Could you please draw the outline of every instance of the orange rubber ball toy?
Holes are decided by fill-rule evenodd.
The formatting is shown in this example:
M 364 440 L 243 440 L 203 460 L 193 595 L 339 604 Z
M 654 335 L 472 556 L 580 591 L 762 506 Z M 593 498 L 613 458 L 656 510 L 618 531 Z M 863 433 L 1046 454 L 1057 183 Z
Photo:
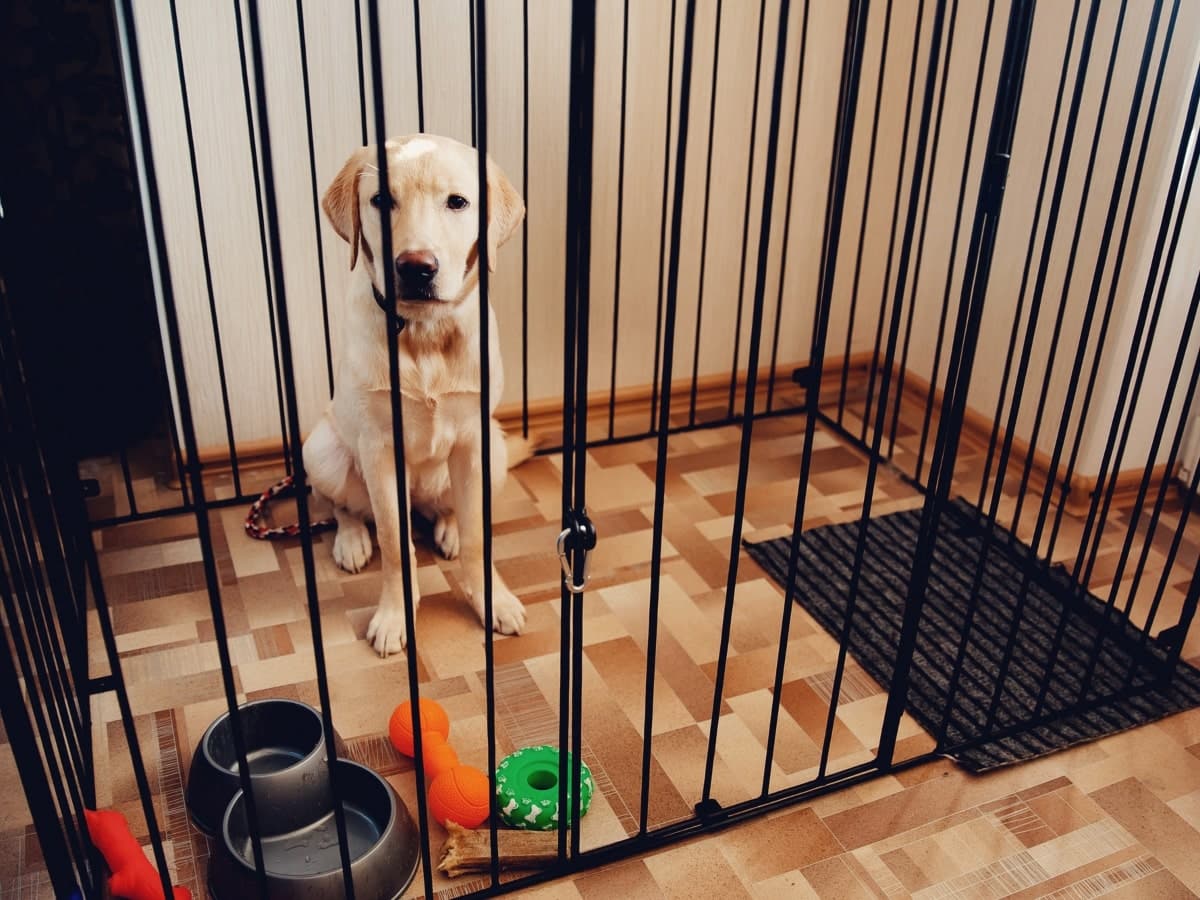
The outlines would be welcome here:
M 398 751 L 406 756 L 411 757 L 415 754 L 411 701 L 404 701 L 395 708 L 389 722 L 389 736 L 392 744 Z M 434 732 L 438 734 L 444 739 L 448 738 L 450 730 L 449 719 L 443 707 L 434 700 L 421 698 L 420 703 L 421 728 L 423 733 Z
M 465 828 L 475 828 L 489 817 L 489 780 L 482 771 L 468 765 L 457 765 L 443 772 L 435 778 L 430 786 L 427 800 L 429 809 L 436 821 L 444 826 L 447 821 L 452 821 Z
M 439 732 L 423 730 L 423 760 L 426 779 L 436 779 L 441 773 L 459 765 L 458 755 L 454 749 Z

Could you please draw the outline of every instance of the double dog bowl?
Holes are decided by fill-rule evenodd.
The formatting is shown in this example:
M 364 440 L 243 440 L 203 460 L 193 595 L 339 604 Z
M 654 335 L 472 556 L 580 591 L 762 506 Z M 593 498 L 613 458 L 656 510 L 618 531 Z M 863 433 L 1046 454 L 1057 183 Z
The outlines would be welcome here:
M 332 900 L 345 894 L 329 769 L 320 715 L 305 703 L 271 698 L 239 706 L 258 828 L 248 818 L 228 712 L 208 727 L 194 753 L 185 797 L 192 823 L 215 840 L 209 868 L 208 889 L 214 900 L 237 900 L 259 894 L 252 835 L 256 829 L 260 840 L 269 897 Z M 417 871 L 420 838 L 410 813 L 387 781 L 365 766 L 339 758 L 336 765 L 356 898 L 386 900 L 401 896 Z

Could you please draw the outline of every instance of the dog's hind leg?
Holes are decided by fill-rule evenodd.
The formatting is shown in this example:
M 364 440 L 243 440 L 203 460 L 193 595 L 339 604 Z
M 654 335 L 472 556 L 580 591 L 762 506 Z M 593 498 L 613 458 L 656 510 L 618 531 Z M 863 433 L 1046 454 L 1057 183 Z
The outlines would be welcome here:
M 355 463 L 353 455 L 332 426 L 327 417 L 322 417 L 304 444 L 303 457 L 307 477 L 314 490 L 332 502 L 338 525 L 333 548 L 333 557 L 336 564 L 345 571 L 353 573 L 360 571 L 370 562 L 373 550 L 371 536 L 364 519 L 370 514 L 370 500 L 364 480 Z

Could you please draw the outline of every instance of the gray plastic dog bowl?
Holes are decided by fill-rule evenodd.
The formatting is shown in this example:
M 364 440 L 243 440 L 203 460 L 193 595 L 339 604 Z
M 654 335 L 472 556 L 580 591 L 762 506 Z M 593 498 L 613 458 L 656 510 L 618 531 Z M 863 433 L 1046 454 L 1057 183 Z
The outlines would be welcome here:
M 419 833 L 408 809 L 387 781 L 370 769 L 349 760 L 338 760 L 337 764 L 345 816 L 355 894 L 357 900 L 394 900 L 406 890 L 416 873 L 419 862 Z M 340 900 L 345 894 L 335 818 L 332 810 L 290 833 L 262 836 L 261 841 L 269 897 L 293 900 Z M 236 900 L 258 896 L 259 886 L 243 797 L 239 790 L 230 804 L 223 821 L 221 840 L 215 842 L 209 868 L 208 888 L 213 900 Z M 296 806 L 305 807 L 304 798 L 296 798 Z
M 249 702 L 239 707 L 260 828 L 267 834 L 287 833 L 307 825 L 332 809 L 321 717 L 315 709 L 301 702 L 283 699 L 267 699 Z M 205 732 L 193 754 L 185 799 L 192 823 L 206 835 L 218 835 L 228 805 L 241 786 L 228 711 L 216 719 Z

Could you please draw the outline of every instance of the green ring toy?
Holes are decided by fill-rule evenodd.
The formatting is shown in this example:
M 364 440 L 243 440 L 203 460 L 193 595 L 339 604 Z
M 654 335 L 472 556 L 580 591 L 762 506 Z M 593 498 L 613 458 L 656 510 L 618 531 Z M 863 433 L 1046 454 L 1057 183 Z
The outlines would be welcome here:
M 559 750 L 550 746 L 536 746 L 519 749 L 502 760 L 496 771 L 496 793 L 500 817 L 505 824 L 513 827 L 536 830 L 549 830 L 557 827 L 559 819 Z M 581 771 L 579 817 L 587 813 L 594 791 L 594 782 L 587 764 L 581 764 Z M 565 752 L 567 778 L 571 778 L 572 756 Z M 570 819 L 571 799 L 568 795 L 567 808 Z

